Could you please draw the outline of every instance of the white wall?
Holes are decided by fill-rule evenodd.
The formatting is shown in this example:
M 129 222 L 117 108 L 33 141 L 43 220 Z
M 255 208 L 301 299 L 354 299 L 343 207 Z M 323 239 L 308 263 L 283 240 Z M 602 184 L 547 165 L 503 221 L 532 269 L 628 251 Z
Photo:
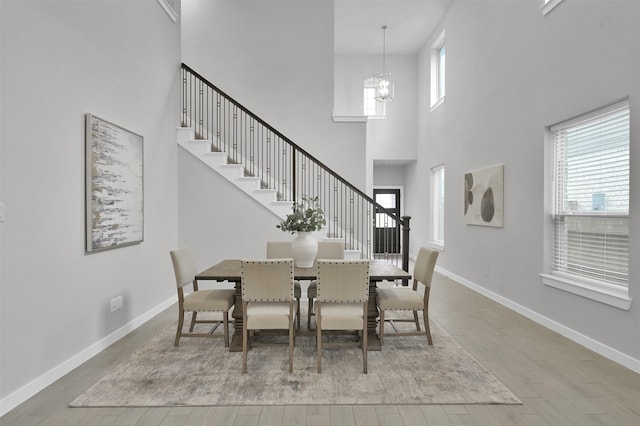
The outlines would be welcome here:
M 189 0 L 183 2 L 183 61 L 228 94 L 361 190 L 365 190 L 365 123 L 336 123 L 332 122 L 333 98 L 333 1 L 232 1 Z M 180 184 L 179 241 L 183 244 L 195 247 L 202 257 L 198 262 L 209 262 L 227 257 L 264 256 L 266 239 L 289 239 L 293 238 L 274 227 L 280 220 L 241 193 L 235 193 L 223 179 L 206 173 L 196 166 L 191 166 L 192 159 L 182 156 L 180 164 Z M 197 196 L 188 188 L 200 180 L 205 187 L 197 189 Z M 198 211 L 188 209 L 197 199 L 200 204 Z
M 5 1 L 0 2 L 1 27 L 1 143 L 0 202 L 6 203 L 6 221 L 0 224 L 1 237 L 0 333 L 0 398 L 8 405 L 15 400 L 7 395 L 27 396 L 30 390 L 55 378 L 62 363 L 73 366 L 73 357 L 176 295 L 175 285 L 168 251 L 177 244 L 177 189 L 176 132 L 178 109 L 180 46 L 180 22 L 172 22 L 156 0 L 120 2 L 108 1 Z M 134 246 L 86 255 L 84 221 L 84 113 L 92 113 L 144 136 L 144 242 Z M 124 309 L 109 313 L 109 298 L 124 295 Z
M 332 123 L 333 97 L 333 1 L 258 1 L 188 0 L 183 2 L 183 61 L 235 99 L 359 188 L 363 189 L 365 184 L 364 158 L 365 124 Z
M 204 269 L 224 259 L 257 258 L 266 256 L 266 240 L 292 240 L 293 236 L 275 227 L 281 220 L 248 195 L 185 150 L 180 149 L 178 157 L 179 181 L 178 193 L 179 197 L 179 240 L 181 245 L 187 245 L 191 247 L 199 269 Z
M 570 330 L 581 343 L 591 343 L 628 365 L 640 366 L 640 310 L 636 307 L 640 297 L 640 254 L 637 243 L 640 239 L 640 227 L 635 226 L 640 209 L 640 198 L 634 190 L 640 167 L 640 112 L 636 100 L 640 98 L 640 2 L 565 1 L 544 18 L 540 11 L 540 2 L 479 2 L 454 2 L 434 36 L 446 29 L 447 71 L 446 101 L 439 109 L 429 113 L 429 52 L 433 39 L 427 41 L 419 59 L 419 116 L 419 136 L 418 161 L 407 168 L 407 212 L 428 211 L 429 168 L 444 162 L 446 170 L 445 250 L 438 259 L 439 266 L 553 324 L 559 329 Z M 544 236 L 544 222 L 550 218 L 544 209 L 544 127 L 604 106 L 628 95 L 631 99 L 631 225 L 630 294 L 634 301 L 629 312 L 544 286 L 538 274 L 545 271 L 543 253 L 549 241 Z M 503 228 L 468 226 L 463 223 L 462 205 L 463 176 L 466 171 L 504 163 L 505 177 L 505 215 Z M 413 214 L 411 252 L 428 241 L 427 217 Z
M 418 95 L 415 90 L 417 82 L 417 56 L 392 56 L 386 56 L 386 69 L 391 73 L 394 84 L 394 100 L 386 103 L 386 114 L 384 119 L 369 119 L 367 123 L 366 151 L 370 176 L 367 180 L 367 190 L 371 194 L 372 180 L 376 179 L 373 164 L 374 160 L 415 160 L 417 156 L 417 109 Z M 381 72 L 381 56 L 336 55 L 335 62 L 334 115 L 339 116 L 361 116 L 363 112 L 363 82 Z
M 405 166 L 401 165 L 375 165 L 374 168 L 374 185 L 379 186 L 404 186 L 405 182 Z

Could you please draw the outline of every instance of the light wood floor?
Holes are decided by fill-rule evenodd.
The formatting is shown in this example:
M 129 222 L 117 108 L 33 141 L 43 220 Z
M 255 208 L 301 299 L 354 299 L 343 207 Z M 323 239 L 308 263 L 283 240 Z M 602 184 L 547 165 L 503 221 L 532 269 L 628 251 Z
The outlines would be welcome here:
M 177 307 L 172 307 L 7 414 L 0 419 L 2 426 L 35 425 L 322 425 L 603 425 L 640 425 L 640 375 L 616 364 L 452 281 L 437 275 L 432 292 L 431 316 L 441 325 L 474 357 L 515 393 L 524 403 L 520 406 L 484 405 L 395 405 L 361 406 L 340 405 L 324 406 L 259 406 L 152 408 L 67 408 L 68 403 L 96 382 L 163 327 L 176 321 Z

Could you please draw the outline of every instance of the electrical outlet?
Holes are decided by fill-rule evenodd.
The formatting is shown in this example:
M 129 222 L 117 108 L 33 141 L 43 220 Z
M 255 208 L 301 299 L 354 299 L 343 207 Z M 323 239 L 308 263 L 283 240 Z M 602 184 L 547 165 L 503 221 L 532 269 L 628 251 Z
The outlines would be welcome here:
M 111 299 L 110 300 L 110 312 L 115 312 L 118 308 L 118 302 L 117 298 L 113 298 Z
M 5 220 L 5 205 L 4 203 L 0 203 L 0 222 L 4 222 Z
M 117 301 L 117 309 L 122 309 L 123 307 L 123 296 L 121 295 L 116 297 Z

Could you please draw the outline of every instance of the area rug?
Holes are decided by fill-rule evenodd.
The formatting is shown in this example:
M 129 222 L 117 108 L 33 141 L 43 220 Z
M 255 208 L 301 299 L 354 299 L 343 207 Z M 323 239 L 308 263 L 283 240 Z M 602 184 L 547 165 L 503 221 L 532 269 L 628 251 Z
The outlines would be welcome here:
M 429 346 L 424 337 L 390 337 L 385 339 L 383 350 L 368 352 L 368 374 L 363 374 L 361 351 L 355 346 L 323 347 L 323 369 L 321 375 L 317 373 L 317 353 L 313 336 L 297 337 L 294 355 L 294 373 L 288 373 L 288 347 L 268 345 L 252 347 L 248 355 L 248 374 L 241 374 L 242 353 L 225 350 L 222 339 L 182 338 L 179 347 L 173 347 L 175 327 L 168 327 L 134 352 L 130 358 L 72 402 L 71 407 L 170 406 L 366 404 L 522 404 L 516 396 L 476 361 L 436 323 L 431 322 L 433 346 Z

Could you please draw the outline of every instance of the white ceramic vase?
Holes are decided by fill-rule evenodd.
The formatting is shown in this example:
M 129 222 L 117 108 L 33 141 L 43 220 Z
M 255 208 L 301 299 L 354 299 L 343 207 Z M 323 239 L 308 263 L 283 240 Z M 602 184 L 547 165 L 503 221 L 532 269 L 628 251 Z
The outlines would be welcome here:
M 316 239 L 312 237 L 312 232 L 301 232 L 297 232 L 296 237 L 292 242 L 291 246 L 293 259 L 296 267 L 306 268 L 313 267 L 318 248 L 318 244 Z

